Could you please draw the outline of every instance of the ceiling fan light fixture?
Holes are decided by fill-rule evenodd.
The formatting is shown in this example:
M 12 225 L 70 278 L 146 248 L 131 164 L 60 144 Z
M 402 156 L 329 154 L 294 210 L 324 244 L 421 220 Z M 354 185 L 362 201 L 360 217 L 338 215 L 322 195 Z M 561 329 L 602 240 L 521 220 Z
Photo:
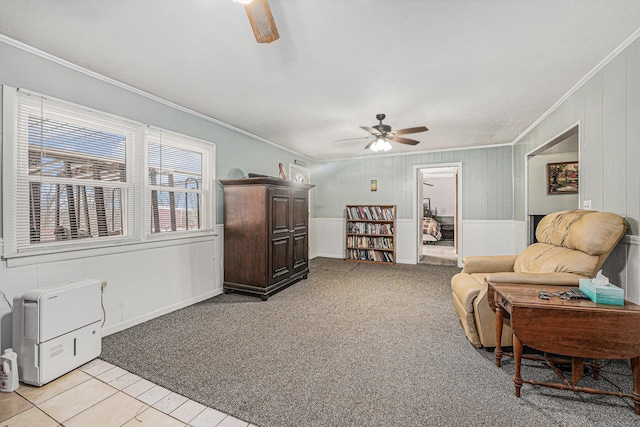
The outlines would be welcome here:
M 389 151 L 392 147 L 389 141 L 384 138 L 380 137 L 382 138 L 378 138 L 371 146 L 370 149 L 375 152 L 382 151 L 387 152 L 385 151 Z
M 420 143 L 420 141 L 398 136 L 408 134 L 424 132 L 429 130 L 424 126 L 408 128 L 392 131 L 392 127 L 381 122 L 386 118 L 385 114 L 378 114 L 375 119 L 379 120 L 379 124 L 370 127 L 368 126 L 360 126 L 360 128 L 373 135 L 376 139 L 369 143 L 364 149 L 368 148 L 375 152 L 382 151 L 389 151 L 392 147 L 389 139 L 396 143 L 415 145 Z

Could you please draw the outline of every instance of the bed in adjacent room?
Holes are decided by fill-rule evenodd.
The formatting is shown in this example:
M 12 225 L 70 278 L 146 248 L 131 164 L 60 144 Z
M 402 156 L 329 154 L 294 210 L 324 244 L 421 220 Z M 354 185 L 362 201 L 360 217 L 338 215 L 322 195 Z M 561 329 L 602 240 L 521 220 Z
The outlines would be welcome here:
M 423 244 L 434 243 L 442 239 L 441 226 L 439 222 L 432 217 L 423 217 Z

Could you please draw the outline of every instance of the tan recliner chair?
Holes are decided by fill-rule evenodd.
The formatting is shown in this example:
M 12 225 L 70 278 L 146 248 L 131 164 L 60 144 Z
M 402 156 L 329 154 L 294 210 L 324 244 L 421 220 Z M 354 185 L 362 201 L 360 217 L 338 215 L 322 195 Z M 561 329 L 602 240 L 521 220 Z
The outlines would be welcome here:
M 495 312 L 491 310 L 487 297 L 487 280 L 491 282 L 578 286 L 580 278 L 593 278 L 622 237 L 628 226 L 627 222 L 619 215 L 586 210 L 574 210 L 553 213 L 546 216 L 540 221 L 536 229 L 536 237 L 539 243 L 532 244 L 519 255 L 505 256 L 472 256 L 463 259 L 463 270 L 452 278 L 451 282 L 453 302 L 461 324 L 471 343 L 477 347 L 495 347 Z M 502 346 L 512 346 L 512 331 L 508 324 L 503 329 Z

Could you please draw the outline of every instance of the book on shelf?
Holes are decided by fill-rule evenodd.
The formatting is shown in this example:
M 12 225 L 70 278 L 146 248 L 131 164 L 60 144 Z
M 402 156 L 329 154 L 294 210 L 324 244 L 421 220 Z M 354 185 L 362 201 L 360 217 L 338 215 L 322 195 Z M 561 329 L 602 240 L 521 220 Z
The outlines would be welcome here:
M 357 206 L 348 207 L 347 210 L 350 220 L 364 220 L 387 221 L 393 221 L 394 217 L 393 208 L 389 207 L 371 206 L 366 206 Z

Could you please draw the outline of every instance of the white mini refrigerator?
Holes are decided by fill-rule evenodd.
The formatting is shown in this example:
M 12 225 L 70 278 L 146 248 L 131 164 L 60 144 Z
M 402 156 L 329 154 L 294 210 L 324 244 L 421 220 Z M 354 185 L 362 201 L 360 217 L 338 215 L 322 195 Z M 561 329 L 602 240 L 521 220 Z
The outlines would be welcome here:
M 87 280 L 38 289 L 24 293 L 21 297 L 14 297 L 13 332 L 13 348 L 18 356 L 19 379 L 24 383 L 41 386 L 53 380 L 99 356 L 101 352 L 101 281 L 90 279 Z

